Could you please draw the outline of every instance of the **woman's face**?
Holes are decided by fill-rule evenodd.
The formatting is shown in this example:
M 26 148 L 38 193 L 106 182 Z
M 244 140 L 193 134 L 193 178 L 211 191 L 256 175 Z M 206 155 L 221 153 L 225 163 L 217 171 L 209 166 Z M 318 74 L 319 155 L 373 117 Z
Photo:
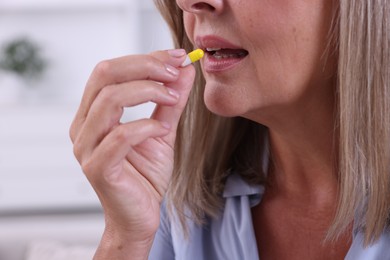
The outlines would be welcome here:
M 332 86 L 336 60 L 332 57 L 324 58 L 324 51 L 328 42 L 327 37 L 332 18 L 332 0 L 177 0 L 177 4 L 184 12 L 184 21 L 187 34 L 194 45 L 207 51 L 205 58 L 201 60 L 202 69 L 206 78 L 205 101 L 208 108 L 215 113 L 225 116 L 242 116 L 259 121 L 267 121 L 271 115 L 302 109 L 307 104 L 317 102 L 320 97 L 323 101 L 332 98 L 334 90 Z

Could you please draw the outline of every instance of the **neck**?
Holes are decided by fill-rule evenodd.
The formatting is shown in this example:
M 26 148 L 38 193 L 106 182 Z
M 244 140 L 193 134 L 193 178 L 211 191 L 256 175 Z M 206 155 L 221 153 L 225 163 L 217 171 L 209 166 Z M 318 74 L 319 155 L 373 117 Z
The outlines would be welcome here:
M 269 175 L 271 184 L 276 188 L 279 194 L 284 194 L 288 197 L 306 201 L 307 198 L 314 202 L 319 202 L 326 198 L 333 198 L 337 190 L 337 176 L 335 173 L 334 161 L 335 157 L 334 137 L 332 133 L 323 129 L 315 129 L 311 128 L 311 131 L 304 130 L 300 131 L 298 129 L 290 130 L 288 135 L 270 129 L 270 150 L 272 163 L 270 169 Z
M 286 112 L 278 117 L 274 117 L 265 124 L 269 127 L 271 162 L 269 177 L 271 187 L 279 194 L 284 195 L 290 198 L 296 198 L 305 202 L 321 203 L 325 200 L 334 202 L 337 192 L 338 183 L 335 168 L 335 163 L 337 148 L 337 143 L 335 142 L 334 119 L 333 110 L 328 108 L 333 107 L 333 102 L 332 98 L 325 100 L 322 95 L 322 99 L 312 99 L 312 102 L 302 103 L 305 105 L 298 106 L 284 110 Z

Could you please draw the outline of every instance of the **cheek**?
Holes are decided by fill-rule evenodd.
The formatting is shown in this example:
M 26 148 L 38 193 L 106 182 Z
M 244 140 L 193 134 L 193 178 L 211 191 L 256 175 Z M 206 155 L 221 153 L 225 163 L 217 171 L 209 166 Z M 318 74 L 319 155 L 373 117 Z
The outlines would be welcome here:
M 192 14 L 185 12 L 183 14 L 183 20 L 184 26 L 187 36 L 191 36 L 188 38 L 192 41 L 192 36 L 194 35 L 195 21 L 195 16 Z
M 249 14 L 240 20 L 241 35 L 249 45 L 252 65 L 259 80 L 262 86 L 266 86 L 268 89 L 279 90 L 280 95 L 291 98 L 300 96 L 307 86 L 318 82 L 328 78 L 332 71 L 326 71 L 323 56 L 327 41 L 327 35 L 329 28 L 331 16 L 331 7 L 329 3 L 315 0 L 308 2 L 293 0 L 286 1 L 278 0 L 273 1 L 266 1 L 261 9 L 253 10 L 249 10 Z M 259 11 L 258 18 L 253 19 L 255 11 Z

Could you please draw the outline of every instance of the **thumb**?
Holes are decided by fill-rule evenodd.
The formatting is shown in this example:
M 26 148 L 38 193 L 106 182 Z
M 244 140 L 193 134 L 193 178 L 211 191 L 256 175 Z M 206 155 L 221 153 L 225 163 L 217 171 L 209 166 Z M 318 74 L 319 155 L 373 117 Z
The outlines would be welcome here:
M 169 145 L 173 146 L 176 136 L 176 132 L 179 120 L 188 100 L 189 94 L 192 88 L 194 82 L 195 74 L 195 68 L 191 65 L 184 68 L 180 68 L 180 75 L 177 81 L 167 84 L 167 86 L 177 91 L 180 95 L 179 100 L 177 104 L 173 106 L 167 106 L 157 105 L 152 115 L 152 118 L 167 123 L 171 126 L 171 130 L 169 134 L 163 137 L 163 138 Z

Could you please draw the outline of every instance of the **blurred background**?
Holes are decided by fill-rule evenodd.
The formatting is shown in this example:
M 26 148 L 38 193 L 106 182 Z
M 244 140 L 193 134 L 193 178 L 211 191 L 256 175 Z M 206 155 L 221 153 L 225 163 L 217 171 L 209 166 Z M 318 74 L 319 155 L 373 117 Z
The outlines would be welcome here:
M 168 29 L 155 8 L 151 0 L 0 0 L 0 260 L 34 260 L 91 259 L 98 242 L 104 226 L 104 222 L 100 205 L 95 194 L 85 178 L 73 156 L 72 146 L 68 136 L 68 130 L 81 98 L 85 83 L 95 65 L 102 60 L 129 54 L 144 53 L 159 49 L 166 49 L 172 46 Z M 126 110 L 125 118 L 130 119 L 149 116 L 153 105 L 147 104 L 139 108 Z

